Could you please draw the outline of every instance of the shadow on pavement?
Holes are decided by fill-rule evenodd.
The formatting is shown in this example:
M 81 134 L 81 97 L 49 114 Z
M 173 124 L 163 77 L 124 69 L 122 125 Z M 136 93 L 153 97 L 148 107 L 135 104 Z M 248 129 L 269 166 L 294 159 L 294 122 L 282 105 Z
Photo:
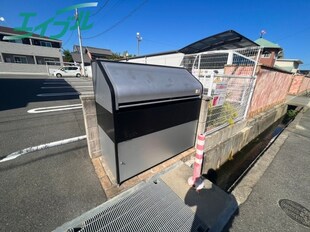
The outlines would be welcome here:
M 41 89 L 44 85 L 47 80 L 51 81 L 53 79 L 48 79 L 43 77 L 41 78 L 0 78 L 0 96 L 1 102 L 0 107 L 0 111 L 14 109 L 24 107 L 28 105 L 31 102 L 63 100 L 78 99 L 80 95 L 56 96 L 42 97 L 38 97 L 37 94 L 48 93 L 60 92 L 60 90 L 50 89 Z M 77 91 L 73 88 L 62 89 L 61 92 L 72 92 L 77 93 Z M 71 85 L 64 80 L 64 86 L 69 86 Z M 55 82 L 58 82 L 62 80 L 55 79 Z M 52 84 L 48 86 L 53 86 Z
M 195 217 L 192 225 L 191 232 L 206 232 L 210 230 L 215 231 L 229 231 L 232 225 L 234 218 L 239 214 L 239 210 L 237 202 L 234 196 L 230 194 L 230 201 L 225 202 L 221 202 L 223 198 L 218 195 L 220 193 L 217 186 L 213 183 L 216 183 L 217 177 L 216 171 L 211 168 L 205 176 L 212 182 L 211 185 L 198 191 L 194 188 L 190 188 L 187 193 L 184 200 L 185 204 L 191 207 L 195 207 Z M 222 203 L 222 206 L 218 205 Z M 205 225 L 201 224 L 204 223 Z

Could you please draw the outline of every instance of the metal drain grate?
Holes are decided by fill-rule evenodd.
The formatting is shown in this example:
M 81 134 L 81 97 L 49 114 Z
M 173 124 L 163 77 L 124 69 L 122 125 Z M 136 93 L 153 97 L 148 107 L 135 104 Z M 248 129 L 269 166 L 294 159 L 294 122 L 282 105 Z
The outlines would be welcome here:
M 196 232 L 208 231 L 208 229 L 199 218 L 195 216 L 192 210 L 163 182 L 158 182 L 154 183 L 150 182 L 141 189 L 119 200 L 96 215 L 84 222 L 81 229 L 70 230 L 70 231 L 89 232 L 105 231 L 110 232 L 117 231 L 121 232 L 130 231 L 180 231 L 198 231 Z
M 292 219 L 301 224 L 307 227 L 310 227 L 310 212 L 308 209 L 301 205 L 293 201 L 286 199 L 282 199 L 279 201 L 279 205 L 284 212 Z

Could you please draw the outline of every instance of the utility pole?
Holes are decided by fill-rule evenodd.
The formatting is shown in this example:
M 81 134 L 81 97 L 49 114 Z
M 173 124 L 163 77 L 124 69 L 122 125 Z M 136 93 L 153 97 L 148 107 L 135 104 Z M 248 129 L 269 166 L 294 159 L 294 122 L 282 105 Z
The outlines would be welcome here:
M 136 37 L 137 39 L 138 53 L 137 55 L 139 56 L 140 50 L 140 43 L 142 40 L 142 38 L 139 32 L 137 32 Z
M 82 42 L 80 27 L 79 17 L 78 13 L 78 9 L 76 7 L 75 12 L 75 17 L 77 25 L 78 32 L 79 44 L 80 49 L 81 63 L 81 75 L 84 76 L 85 76 L 84 61 L 83 57 Z
M 261 30 L 260 34 L 260 38 L 264 38 L 263 37 L 267 32 L 265 30 Z

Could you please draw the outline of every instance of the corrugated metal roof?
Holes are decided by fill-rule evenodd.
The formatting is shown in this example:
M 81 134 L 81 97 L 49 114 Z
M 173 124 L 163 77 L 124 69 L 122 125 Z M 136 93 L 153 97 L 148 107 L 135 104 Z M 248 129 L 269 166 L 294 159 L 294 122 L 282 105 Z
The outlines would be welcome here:
M 255 44 L 256 43 L 263 47 L 268 48 L 277 48 L 281 49 L 281 48 L 278 44 L 272 43 L 273 42 L 267 40 L 263 38 L 258 38 L 260 39 L 255 40 Z
M 185 54 L 190 54 L 209 51 L 216 50 L 225 50 L 241 48 L 248 47 L 259 46 L 258 44 L 240 34 L 233 30 L 230 30 L 223 32 L 203 39 L 193 43 L 179 50 L 179 52 L 181 52 Z

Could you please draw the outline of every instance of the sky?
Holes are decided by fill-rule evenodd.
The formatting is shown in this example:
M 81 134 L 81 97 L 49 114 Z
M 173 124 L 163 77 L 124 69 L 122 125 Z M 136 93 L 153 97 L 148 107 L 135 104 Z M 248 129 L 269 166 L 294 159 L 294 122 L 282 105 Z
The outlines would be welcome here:
M 83 46 L 90 46 L 109 49 L 121 54 L 126 51 L 130 54 L 138 54 L 136 33 L 140 32 L 142 39 L 140 43 L 140 55 L 180 49 L 185 46 L 196 41 L 227 30 L 234 30 L 252 40 L 258 39 L 262 30 L 266 31 L 264 38 L 281 46 L 284 50 L 285 59 L 299 59 L 303 61 L 302 69 L 310 69 L 310 0 L 269 0 L 262 1 L 240 0 L 155 0 L 62 0 L 1 0 L 0 9 L 0 17 L 4 17 L 5 21 L 0 21 L 0 25 L 14 28 L 22 27 L 25 17 L 19 14 L 35 13 L 29 19 L 27 25 L 33 32 L 38 34 L 42 33 L 40 25 L 50 19 L 45 31 L 44 36 L 62 36 L 58 39 L 63 40 L 63 48 L 71 50 L 74 44 L 78 44 L 78 37 L 76 28 L 74 28 L 73 9 L 57 15 L 57 11 L 73 5 L 85 3 L 98 3 L 96 7 L 80 8 L 81 24 L 83 24 L 82 37 Z

